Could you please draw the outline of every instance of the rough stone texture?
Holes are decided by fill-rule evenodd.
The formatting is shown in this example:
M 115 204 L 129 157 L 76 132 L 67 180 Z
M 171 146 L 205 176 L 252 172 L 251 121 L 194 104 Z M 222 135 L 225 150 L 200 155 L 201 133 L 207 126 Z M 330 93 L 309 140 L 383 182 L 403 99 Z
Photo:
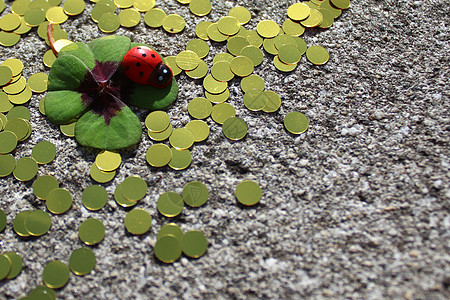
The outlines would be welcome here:
M 304 56 L 297 70 L 289 74 L 277 73 L 267 53 L 263 64 L 254 71 L 265 79 L 267 88 L 279 93 L 283 101 L 281 109 L 274 114 L 254 113 L 244 108 L 238 79 L 232 80 L 230 102 L 249 126 L 248 136 L 241 142 L 229 142 L 221 132 L 221 128 L 210 119 L 211 134 L 207 141 L 192 146 L 193 162 L 187 170 L 153 169 L 146 164 L 145 152 L 152 143 L 145 135 L 138 146 L 122 151 L 123 163 L 114 181 L 105 185 L 111 197 L 107 206 L 99 212 L 89 212 L 81 204 L 81 190 L 94 183 L 87 174 L 97 152 L 80 146 L 72 139 L 66 137 L 37 110 L 41 95 L 34 95 L 28 106 L 32 113 L 33 137 L 19 146 L 14 154 L 16 158 L 30 156 L 32 146 L 45 138 L 57 145 L 58 155 L 54 162 L 39 168 L 39 175 L 52 174 L 74 195 L 73 209 L 64 215 L 52 216 L 52 231 L 40 238 L 23 240 L 12 231 L 12 221 L 17 213 L 25 209 L 46 208 L 32 195 L 31 182 L 20 183 L 11 176 L 0 180 L 0 207 L 8 216 L 8 228 L 2 233 L 0 251 L 18 251 L 24 258 L 24 267 L 20 276 L 13 280 L 0 282 L 0 298 L 10 299 L 24 296 L 42 282 L 41 274 L 46 262 L 57 259 L 67 262 L 72 251 L 83 246 L 76 235 L 79 224 L 88 217 L 100 218 L 106 226 L 106 239 L 93 249 L 98 260 L 95 271 L 84 277 L 72 276 L 67 286 L 56 293 L 64 299 L 233 298 L 364 298 L 448 299 L 450 295 L 449 134 L 449 6 L 447 0 L 361 0 L 352 2 L 352 7 L 343 13 L 329 30 L 307 30 L 304 37 L 308 45 L 319 44 L 328 49 L 332 59 L 324 66 L 318 67 L 308 63 Z M 174 221 L 185 230 L 198 229 L 205 233 L 210 243 L 207 254 L 198 260 L 183 258 L 171 265 L 160 264 L 153 255 L 156 234 L 162 225 L 171 221 L 157 214 L 156 203 L 159 194 L 171 190 L 179 192 L 190 180 L 200 180 L 208 186 L 211 195 L 207 205 L 197 209 L 187 208 Z M 246 0 L 242 1 L 213 1 L 213 13 L 203 18 L 192 15 L 186 6 L 171 0 L 156 3 L 168 13 L 178 13 L 185 18 L 187 25 L 185 32 L 172 36 L 159 29 L 150 29 L 142 23 L 135 29 L 120 29 L 115 33 L 129 36 L 135 41 L 151 44 L 164 55 L 177 55 L 194 36 L 195 25 L 202 20 L 216 21 L 238 3 L 252 10 L 252 20 L 245 28 L 254 30 L 259 20 L 270 18 L 282 25 L 288 7 L 297 1 Z M 123 220 L 127 211 L 116 205 L 112 197 L 114 187 L 130 175 L 141 175 L 149 184 L 148 194 L 137 206 L 148 210 L 154 218 L 152 230 L 142 237 L 131 236 L 124 231 Z M 12 48 L 1 48 L 0 61 L 16 56 L 25 63 L 24 77 L 46 70 L 40 58 L 48 48 L 33 30 Z M 179 100 L 168 111 L 175 129 L 184 125 L 190 120 L 187 110 L 188 100 L 203 95 L 201 82 L 182 75 L 177 78 L 180 86 Z M 93 6 L 88 3 L 84 14 L 62 25 L 72 40 L 86 42 L 103 35 L 88 15 Z M 255 179 L 264 190 L 263 198 L 258 206 L 246 209 L 235 202 L 234 188 L 243 179 Z M 292 110 L 303 111 L 311 121 L 308 132 L 300 136 L 289 135 L 283 128 L 283 117 Z M 225 50 L 225 44 L 213 43 L 206 61 L 210 65 L 214 54 Z M 136 109 L 142 121 L 147 113 Z

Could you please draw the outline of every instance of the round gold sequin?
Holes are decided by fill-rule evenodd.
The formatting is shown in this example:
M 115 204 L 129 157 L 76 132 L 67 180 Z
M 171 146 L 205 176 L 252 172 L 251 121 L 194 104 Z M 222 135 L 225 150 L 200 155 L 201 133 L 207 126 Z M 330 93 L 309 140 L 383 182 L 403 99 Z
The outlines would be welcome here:
M 250 44 L 248 42 L 245 37 L 238 36 L 234 36 L 229 38 L 227 44 L 227 48 L 229 52 L 235 56 L 239 55 L 242 49 Z
M 69 267 L 61 261 L 56 260 L 50 262 L 45 266 L 42 274 L 42 278 L 45 285 L 53 289 L 57 289 L 62 287 L 66 285 L 69 280 L 70 274 Z
M 16 167 L 13 172 L 14 177 L 18 180 L 25 182 L 30 180 L 36 176 L 38 170 L 38 166 L 35 160 L 29 157 L 23 157 L 19 159 L 18 159 L 16 163 Z
M 61 188 L 55 188 L 50 191 L 47 196 L 46 201 L 46 205 L 48 210 L 54 214 L 62 214 L 69 210 L 72 206 L 72 196 L 68 190 Z
M 300 60 L 302 55 L 298 49 L 296 45 L 282 45 L 278 50 L 278 56 L 280 60 L 284 63 L 289 64 L 295 64 L 299 62 Z
M 212 111 L 211 116 L 214 121 L 219 124 L 223 124 L 225 120 L 229 118 L 230 117 L 234 117 L 236 113 L 234 108 L 231 104 L 227 103 L 221 103 L 214 106 L 213 107 Z
M 167 56 L 169 57 L 165 57 L 165 63 L 170 67 L 172 71 L 174 76 L 179 75 L 183 70 L 180 69 L 176 63 L 176 57 L 174 56 Z
M 157 141 L 163 141 L 169 138 L 173 131 L 173 128 L 171 124 L 170 123 L 166 130 L 160 132 L 156 132 L 148 131 L 148 135 L 152 140 Z
M 41 93 L 47 90 L 48 75 L 45 73 L 36 73 L 32 75 L 31 75 L 28 80 L 28 84 L 31 90 L 36 93 Z
M 101 242 L 103 239 L 105 235 L 105 227 L 101 221 L 97 219 L 93 218 L 89 218 L 81 223 L 78 230 L 79 237 L 81 241 L 87 245 L 95 245 Z
M 18 213 L 14 219 L 13 224 L 13 228 L 15 233 L 20 236 L 22 237 L 26 237 L 30 236 L 30 233 L 26 230 L 25 225 L 25 221 L 26 219 L 32 211 L 22 211 Z
M 224 82 L 218 81 L 211 75 L 209 75 L 204 78 L 203 83 L 205 90 L 212 94 L 219 94 L 225 91 L 226 90 L 228 85 L 227 82 Z
M 244 104 L 249 110 L 254 111 L 259 111 L 263 109 L 267 104 L 268 99 L 267 98 L 263 91 L 257 90 L 250 90 L 244 94 L 243 101 Z
M 193 120 L 184 126 L 188 129 L 193 133 L 194 137 L 194 142 L 200 142 L 206 140 L 210 133 L 210 129 L 206 122 L 205 122 L 201 120 Z
M 303 25 L 305 27 L 315 27 L 319 25 L 323 20 L 323 17 L 319 10 L 315 9 L 310 9 L 310 14 L 308 18 L 302 21 L 301 20 L 301 25 Z
M 149 230 L 151 226 L 152 218 L 148 212 L 142 209 L 134 209 L 130 211 L 129 211 L 126 216 L 124 220 L 125 227 L 129 233 L 136 235 L 140 235 L 144 234 L 149 231 Z
M 97 185 L 92 185 L 88 187 L 82 192 L 82 202 L 85 207 L 89 210 L 94 211 L 99 210 L 105 206 L 108 200 L 108 195 L 106 190 L 104 187 Z
M 14 119 L 21 118 L 26 120 L 30 120 L 31 115 L 29 109 L 24 106 L 16 106 L 10 110 L 7 115 L 7 119 L 10 121 Z
M 290 72 L 294 70 L 297 66 L 297 64 L 286 64 L 280 60 L 278 56 L 275 56 L 273 59 L 274 66 L 280 71 L 285 72 Z
M 239 32 L 239 31 L 241 27 L 240 23 L 238 19 L 232 16 L 225 16 L 218 21 L 218 29 L 222 34 L 229 35 L 229 36 L 234 35 Z
M 200 79 L 204 77 L 205 77 L 208 72 L 208 67 L 207 63 L 202 60 L 199 60 L 199 62 L 198 66 L 194 69 L 189 71 L 185 71 L 186 75 L 191 78 L 196 79 Z
M 235 6 L 237 7 L 233 7 L 229 12 L 229 15 L 235 17 L 239 21 L 241 25 L 247 24 L 250 20 L 251 18 L 251 14 L 249 10 L 244 7 L 240 6 Z
M 11 82 L 13 77 L 13 75 L 12 71 L 9 67 L 5 66 L 0 66 L 0 86 L 3 86 Z
M 350 6 L 350 0 L 330 0 L 331 4 L 335 6 L 336 8 L 343 9 L 348 9 Z
M 117 184 L 114 194 L 114 198 L 117 204 L 121 206 L 126 208 L 131 207 L 137 204 L 139 202 L 135 201 L 130 201 L 128 200 L 122 195 L 121 190 L 120 183 L 118 186 Z
M 280 108 L 281 104 L 281 99 L 279 95 L 275 92 L 274 91 L 266 90 L 264 92 L 268 100 L 266 105 L 263 109 L 263 111 L 267 113 L 271 113 L 276 111 Z
M 205 254 L 207 250 L 208 244 L 207 240 L 202 232 L 195 230 L 187 232 L 182 236 L 181 241 L 181 248 L 183 253 L 187 256 L 194 258 L 198 258 Z
M 124 197 L 128 200 L 131 201 L 136 201 L 134 202 L 141 200 L 146 195 L 147 191 L 147 184 L 141 177 L 137 176 L 130 176 L 125 179 L 121 184 L 121 192 Z
M 15 14 L 22 16 L 23 16 L 28 9 L 29 8 L 30 0 L 17 0 L 13 2 L 11 6 L 11 11 Z M 2 2 L 4 1 L 0 1 L 0 7 Z M 1 8 L 0 11 L 1 13 Z
M 110 4 L 111 3 L 103 2 L 101 3 L 97 3 L 93 8 L 91 12 L 91 18 L 94 22 L 98 23 L 102 16 L 108 13 L 114 13 L 115 11 L 115 6 Z
M 12 31 L 16 29 L 20 26 L 21 22 L 21 17 L 13 13 L 11 13 L 5 15 L 0 18 L 0 29 L 4 30 L 5 31 Z
M 68 17 L 65 13 L 62 7 L 56 6 L 49 8 L 46 12 L 46 17 L 49 22 L 53 24 L 60 24 L 65 22 L 68 18 Z
M 225 102 L 229 97 L 230 95 L 230 91 L 227 87 L 224 92 L 217 94 L 212 94 L 206 91 L 205 92 L 205 97 L 212 103 L 216 104 Z
M 195 52 L 198 56 L 199 58 L 203 58 L 207 56 L 209 52 L 209 47 L 208 43 L 200 39 L 192 39 L 194 40 L 190 40 L 186 46 L 186 50 L 189 50 Z
M 25 228 L 31 236 L 41 236 L 47 233 L 49 230 L 51 226 L 51 219 L 50 215 L 46 212 L 41 210 L 34 210 L 27 216 L 24 223 L 25 227 Z
M 98 21 L 98 25 L 101 31 L 105 32 L 106 33 L 111 33 L 117 30 L 120 26 L 120 20 L 118 16 L 113 13 L 105 13 Z
M 295 111 L 287 114 L 284 119 L 284 125 L 286 129 L 290 132 L 294 134 L 299 134 L 303 133 L 307 130 L 309 126 L 309 122 L 307 118 L 304 114 L 300 112 Z
M 38 25 L 45 21 L 45 10 L 41 8 L 37 7 L 35 8 L 30 8 L 24 15 L 24 19 L 29 26 L 33 27 L 40 26 Z
M 228 139 L 236 141 L 241 139 L 244 138 L 247 133 L 248 128 L 247 123 L 243 120 L 237 117 L 230 117 L 224 121 L 222 128 L 222 130 L 224 134 Z
M 50 142 L 46 141 L 41 141 L 34 146 L 32 150 L 32 156 L 36 161 L 37 163 L 41 164 L 45 164 L 49 163 L 55 158 L 56 154 L 56 149 L 55 145 Z
M 91 178 L 97 182 L 101 183 L 105 183 L 110 181 L 115 177 L 116 171 L 108 172 L 104 172 L 99 169 L 95 163 L 91 164 L 90 173 Z
M 228 36 L 221 33 L 218 29 L 218 25 L 217 23 L 213 23 L 208 27 L 207 31 L 208 37 L 213 41 L 218 42 L 222 42 L 228 39 Z
M 316 45 L 309 47 L 306 52 L 306 56 L 308 60 L 312 63 L 316 65 L 322 65 L 326 63 L 329 59 L 329 55 L 328 51 L 324 48 L 320 46 Z
M 50 175 L 44 175 L 39 177 L 34 181 L 32 186 L 34 195 L 39 199 L 43 200 L 47 200 L 46 199 L 50 191 L 56 188 L 59 188 L 59 184 L 55 177 L 54 177 Z
M 212 109 L 212 105 L 210 101 L 208 99 L 204 98 L 194 98 L 189 102 L 188 107 L 188 111 L 191 116 L 196 119 L 204 119 L 210 116 Z
M 169 141 L 172 147 L 173 147 L 177 150 L 185 150 L 189 148 L 193 145 L 194 141 L 194 137 L 191 131 L 185 128 L 178 128 L 173 131 L 171 137 L 170 135 Z
M 154 8 L 150 10 L 144 15 L 144 21 L 146 25 L 153 28 L 157 28 L 162 26 L 163 22 L 167 15 L 166 14 L 163 10 L 156 8 Z
M 187 183 L 183 189 L 182 196 L 184 203 L 192 207 L 199 207 L 203 205 L 207 202 L 209 196 L 209 192 L 206 186 L 202 183 L 198 181 L 192 181 L 188 183 Z
M 172 235 L 167 235 L 160 238 L 156 243 L 154 249 L 155 256 L 162 262 L 167 263 L 171 263 L 179 259 L 182 253 L 180 241 Z
M 295 3 L 288 8 L 287 13 L 288 17 L 292 19 L 293 20 L 298 21 L 306 19 L 310 14 L 310 9 L 306 4 L 302 3 Z
M 63 5 L 63 9 L 66 14 L 72 16 L 78 15 L 82 13 L 84 11 L 85 7 L 85 2 L 82 0 L 66 0 Z
M 195 52 L 188 50 L 179 53 L 176 57 L 176 62 L 179 68 L 183 70 L 192 70 L 196 68 L 199 64 L 200 59 L 198 55 Z
M 26 80 L 23 76 L 19 80 L 14 83 L 12 83 L 3 87 L 3 91 L 8 94 L 11 95 L 19 94 L 20 93 L 25 89 L 27 85 Z
M 180 15 L 174 14 L 170 14 L 165 17 L 162 22 L 163 29 L 170 33 L 178 33 L 182 31 L 185 27 L 185 21 Z
M 99 153 L 96 158 L 95 163 L 100 170 L 106 172 L 110 172 L 116 170 L 120 165 L 122 161 L 121 156 L 119 153 L 111 151 L 106 150 Z
M 231 63 L 232 59 L 234 58 L 231 54 L 224 52 L 223 52 L 215 55 L 213 59 L 213 65 L 219 62 L 227 62 Z
M 305 31 L 305 27 L 304 27 L 300 24 L 291 20 L 292 19 L 286 19 L 283 24 L 282 27 L 282 28 L 285 33 L 286 34 L 292 36 L 301 36 Z
M 14 168 L 15 170 L 16 162 L 13 155 L 12 157 L 12 154 L 0 154 L 0 177 L 5 177 L 10 175 L 13 172 Z
M 204 16 L 210 13 L 211 9 L 211 4 L 209 0 L 191 0 L 191 2 L 189 4 L 189 8 L 192 13 L 198 16 Z
M 133 0 L 114 0 L 114 4 L 119 8 L 123 8 L 122 9 L 126 8 L 130 8 L 133 4 Z
M 172 159 L 169 164 L 169 168 L 170 167 L 175 170 L 182 170 L 186 168 L 191 164 L 192 158 L 191 154 L 189 150 L 184 150 L 180 151 L 175 149 L 176 148 L 171 148 L 172 154 Z
M 245 56 L 237 56 L 231 61 L 231 65 L 230 67 L 232 72 L 236 75 L 241 77 L 245 77 L 250 75 L 253 71 L 254 70 L 254 66 L 253 61 L 249 58 Z
M 137 11 L 142 12 L 146 12 L 152 9 L 155 5 L 155 0 L 133 0 L 133 6 Z
M 17 34 L 22 35 L 28 33 L 30 30 L 31 32 L 32 27 L 28 26 L 25 21 L 23 17 L 21 17 L 21 24 L 18 28 L 14 30 L 14 33 Z
M 70 137 L 74 137 L 75 135 L 75 131 L 76 121 L 68 124 L 66 124 L 60 125 L 60 129 L 62 133 L 66 136 Z
M 263 44 L 264 50 L 270 54 L 275 55 L 279 54 L 278 53 L 278 51 L 276 47 L 275 46 L 275 38 L 271 38 L 269 39 L 265 38 Z
M 14 106 L 9 100 L 8 95 L 5 93 L 1 91 L 0 92 L 0 112 L 6 113 L 7 112 L 11 110 Z M 5 125 L 4 123 L 3 125 Z
M 179 240 L 181 240 L 182 235 L 183 237 L 183 232 L 181 228 L 176 224 L 174 223 L 170 223 L 163 225 L 158 232 L 157 236 L 157 240 L 158 240 L 165 236 L 172 236 Z
M 0 45 L 7 47 L 10 47 L 15 45 L 19 42 L 20 38 L 20 35 L 16 34 L 13 32 L 0 31 Z
M 334 17 L 332 12 L 330 10 L 323 8 L 318 8 L 319 12 L 322 14 L 323 18 L 322 22 L 319 25 L 320 28 L 329 28 L 333 25 L 334 21 Z
M 265 82 L 260 76 L 253 74 L 247 77 L 246 77 L 241 80 L 241 88 L 244 93 L 246 93 L 251 90 L 258 90 L 263 91 L 265 88 Z
M 260 22 L 259 22 L 257 26 L 257 31 L 262 37 L 267 38 L 272 38 L 278 35 L 280 31 L 280 29 L 279 25 L 275 22 L 271 20 L 264 20 Z
M 141 17 L 140 13 L 137 10 L 133 9 L 123 9 L 119 14 L 120 25 L 128 28 L 133 27 L 139 24 Z
M 77 275 L 86 275 L 92 271 L 95 267 L 96 263 L 96 259 L 94 254 L 91 249 L 87 248 L 80 248 L 74 251 L 73 251 L 69 259 L 69 267 L 72 272 Z
M 11 269 L 7 277 L 7 279 L 12 279 L 18 276 L 20 273 L 22 269 L 23 262 L 22 261 L 22 257 L 16 253 L 14 252 L 7 252 L 3 254 L 3 255 L 7 257 L 11 263 Z
M 11 58 L 6 60 L 0 65 L 5 66 L 9 67 L 12 70 L 14 78 L 16 76 L 17 76 L 22 73 L 23 68 L 24 66 L 22 62 L 18 59 L 14 58 Z
M 170 118 L 168 114 L 166 112 L 162 111 L 153 111 L 147 116 L 145 120 L 145 124 L 148 130 L 152 132 L 161 132 L 167 129 L 170 124 Z
M 154 167 L 161 167 L 165 166 L 171 161 L 172 157 L 172 153 L 170 149 L 167 145 L 163 144 L 153 144 L 147 151 L 146 155 L 146 159 L 149 164 Z
M 252 60 L 254 66 L 258 66 L 259 65 L 263 62 L 264 56 L 260 48 L 257 47 L 252 45 L 248 45 L 242 49 L 239 55 L 248 57 L 249 58 Z
M 206 41 L 206 40 L 210 40 L 209 39 L 207 32 L 208 27 L 213 23 L 209 21 L 202 21 L 197 24 L 195 28 L 195 32 L 198 38 L 199 38 Z
M 184 205 L 184 203 L 182 197 L 178 193 L 172 192 L 166 192 L 162 194 L 161 194 L 158 200 L 157 204 L 157 208 L 160 213 L 164 216 L 169 217 L 173 217 L 177 216 L 182 212 Z
M 262 191 L 260 187 L 256 182 L 249 180 L 245 180 L 238 184 L 236 188 L 235 193 L 237 200 L 242 204 L 247 206 L 251 206 L 257 204 L 260 200 L 262 195 Z
M 263 44 L 264 39 L 255 31 L 253 30 L 248 30 L 245 35 L 245 37 L 249 43 L 249 44 L 254 46 L 260 48 Z
M 221 61 L 214 64 L 213 65 L 211 69 L 211 75 L 218 81 L 226 82 L 229 81 L 234 78 L 234 74 L 231 70 L 231 64 L 225 61 Z

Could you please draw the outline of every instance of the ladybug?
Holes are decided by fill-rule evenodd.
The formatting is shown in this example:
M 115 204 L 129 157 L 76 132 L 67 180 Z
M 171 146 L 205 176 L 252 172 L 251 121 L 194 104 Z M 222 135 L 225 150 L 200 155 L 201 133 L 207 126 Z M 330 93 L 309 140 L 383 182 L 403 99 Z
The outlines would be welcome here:
M 149 84 L 158 88 L 164 88 L 168 86 L 172 80 L 173 74 L 172 70 L 165 64 L 163 62 L 157 52 L 150 48 L 145 46 L 137 46 L 130 49 L 125 55 L 122 63 L 122 67 L 126 76 L 132 81 L 139 84 L 145 85 Z

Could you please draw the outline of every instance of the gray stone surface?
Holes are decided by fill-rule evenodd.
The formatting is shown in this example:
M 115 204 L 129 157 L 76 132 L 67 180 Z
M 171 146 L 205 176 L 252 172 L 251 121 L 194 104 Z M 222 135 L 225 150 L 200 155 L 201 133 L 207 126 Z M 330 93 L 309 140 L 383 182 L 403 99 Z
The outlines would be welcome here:
M 352 2 L 352 7 L 343 13 L 329 30 L 307 30 L 304 38 L 309 45 L 320 44 L 328 49 L 332 59 L 320 68 L 309 63 L 304 56 L 297 70 L 289 74 L 276 72 L 269 54 L 255 72 L 265 78 L 267 89 L 279 92 L 283 102 L 281 109 L 275 114 L 253 113 L 244 108 L 238 79 L 232 80 L 230 102 L 249 126 L 248 136 L 241 142 L 229 142 L 221 132 L 221 128 L 210 119 L 211 134 L 207 141 L 192 146 L 193 163 L 185 172 L 150 168 L 145 161 L 145 152 L 152 143 L 145 135 L 137 147 L 121 151 L 123 163 L 114 181 L 105 185 L 110 195 L 108 206 L 98 212 L 89 212 L 81 204 L 81 190 L 94 183 L 87 174 L 97 152 L 80 146 L 72 139 L 66 137 L 36 110 L 42 95 L 34 95 L 29 105 L 34 132 L 30 140 L 20 144 L 14 154 L 16 158 L 30 156 L 32 147 L 43 138 L 56 144 L 58 155 L 53 163 L 39 167 L 39 175 L 52 174 L 74 195 L 74 208 L 64 215 L 52 216 L 52 231 L 39 238 L 24 241 L 12 231 L 12 222 L 17 213 L 25 209 L 46 208 L 32 195 L 31 182 L 21 183 L 11 176 L 0 179 L 0 207 L 8 215 L 8 227 L 0 236 L 0 252 L 16 251 L 23 256 L 24 267 L 17 279 L 0 282 L 0 299 L 10 299 L 24 296 L 42 282 L 41 276 L 45 263 L 57 259 L 67 262 L 72 251 L 83 246 L 76 235 L 79 224 L 88 217 L 97 217 L 106 225 L 106 239 L 93 249 L 97 258 L 97 269 L 84 277 L 72 275 L 68 284 L 56 293 L 63 299 L 263 298 L 348 298 L 369 299 L 392 298 L 421 299 L 450 299 L 449 128 L 449 45 L 450 7 L 447 0 L 361 0 Z M 156 212 L 156 201 L 159 194 L 169 190 L 181 192 L 184 184 L 192 180 L 203 181 L 211 192 L 207 205 L 197 209 L 185 208 L 181 216 L 174 221 L 185 230 L 198 229 L 205 233 L 210 243 L 207 254 L 198 260 L 183 258 L 171 265 L 160 264 L 153 255 L 156 234 L 162 225 L 171 221 Z M 120 29 L 116 33 L 153 45 L 164 55 L 177 55 L 195 35 L 194 26 L 201 20 L 216 21 L 238 3 L 252 10 L 252 20 L 245 28 L 254 30 L 258 21 L 268 18 L 281 24 L 285 20 L 287 8 L 296 1 L 247 0 L 243 1 L 213 1 L 213 11 L 209 16 L 200 18 L 191 14 L 186 6 L 171 0 L 156 3 L 168 13 L 178 13 L 186 19 L 187 27 L 183 33 L 171 36 L 160 29 L 149 29 L 142 23 L 135 29 Z M 138 206 L 149 211 L 154 219 L 151 231 L 142 237 L 131 236 L 124 231 L 123 220 L 127 211 L 116 205 L 112 196 L 115 187 L 128 175 L 141 175 L 149 184 L 148 194 Z M 12 48 L 1 48 L 0 61 L 16 56 L 25 63 L 24 77 L 40 71 L 48 72 L 40 60 L 48 48 L 33 30 Z M 203 95 L 201 82 L 182 75 L 177 78 L 180 86 L 179 100 L 168 110 L 175 128 L 183 126 L 190 120 L 187 110 L 189 99 Z M 87 42 L 103 35 L 88 15 L 93 6 L 88 3 L 84 14 L 62 25 L 72 40 Z M 244 179 L 256 180 L 264 190 L 263 198 L 258 206 L 247 209 L 237 205 L 234 195 L 235 186 Z M 311 121 L 308 132 L 300 136 L 289 135 L 283 128 L 283 117 L 292 110 L 303 111 Z M 210 65 L 214 54 L 225 50 L 225 44 L 212 43 L 211 52 L 206 60 Z M 143 121 L 147 112 L 136 109 Z

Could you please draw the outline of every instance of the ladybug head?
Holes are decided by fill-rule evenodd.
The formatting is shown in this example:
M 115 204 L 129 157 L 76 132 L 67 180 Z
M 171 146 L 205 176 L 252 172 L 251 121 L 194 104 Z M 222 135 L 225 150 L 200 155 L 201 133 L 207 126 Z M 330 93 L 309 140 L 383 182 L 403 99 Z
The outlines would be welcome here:
M 164 88 L 168 86 L 172 80 L 173 74 L 172 70 L 165 64 L 161 62 L 154 70 L 150 79 L 150 84 L 156 87 L 160 88 Z

